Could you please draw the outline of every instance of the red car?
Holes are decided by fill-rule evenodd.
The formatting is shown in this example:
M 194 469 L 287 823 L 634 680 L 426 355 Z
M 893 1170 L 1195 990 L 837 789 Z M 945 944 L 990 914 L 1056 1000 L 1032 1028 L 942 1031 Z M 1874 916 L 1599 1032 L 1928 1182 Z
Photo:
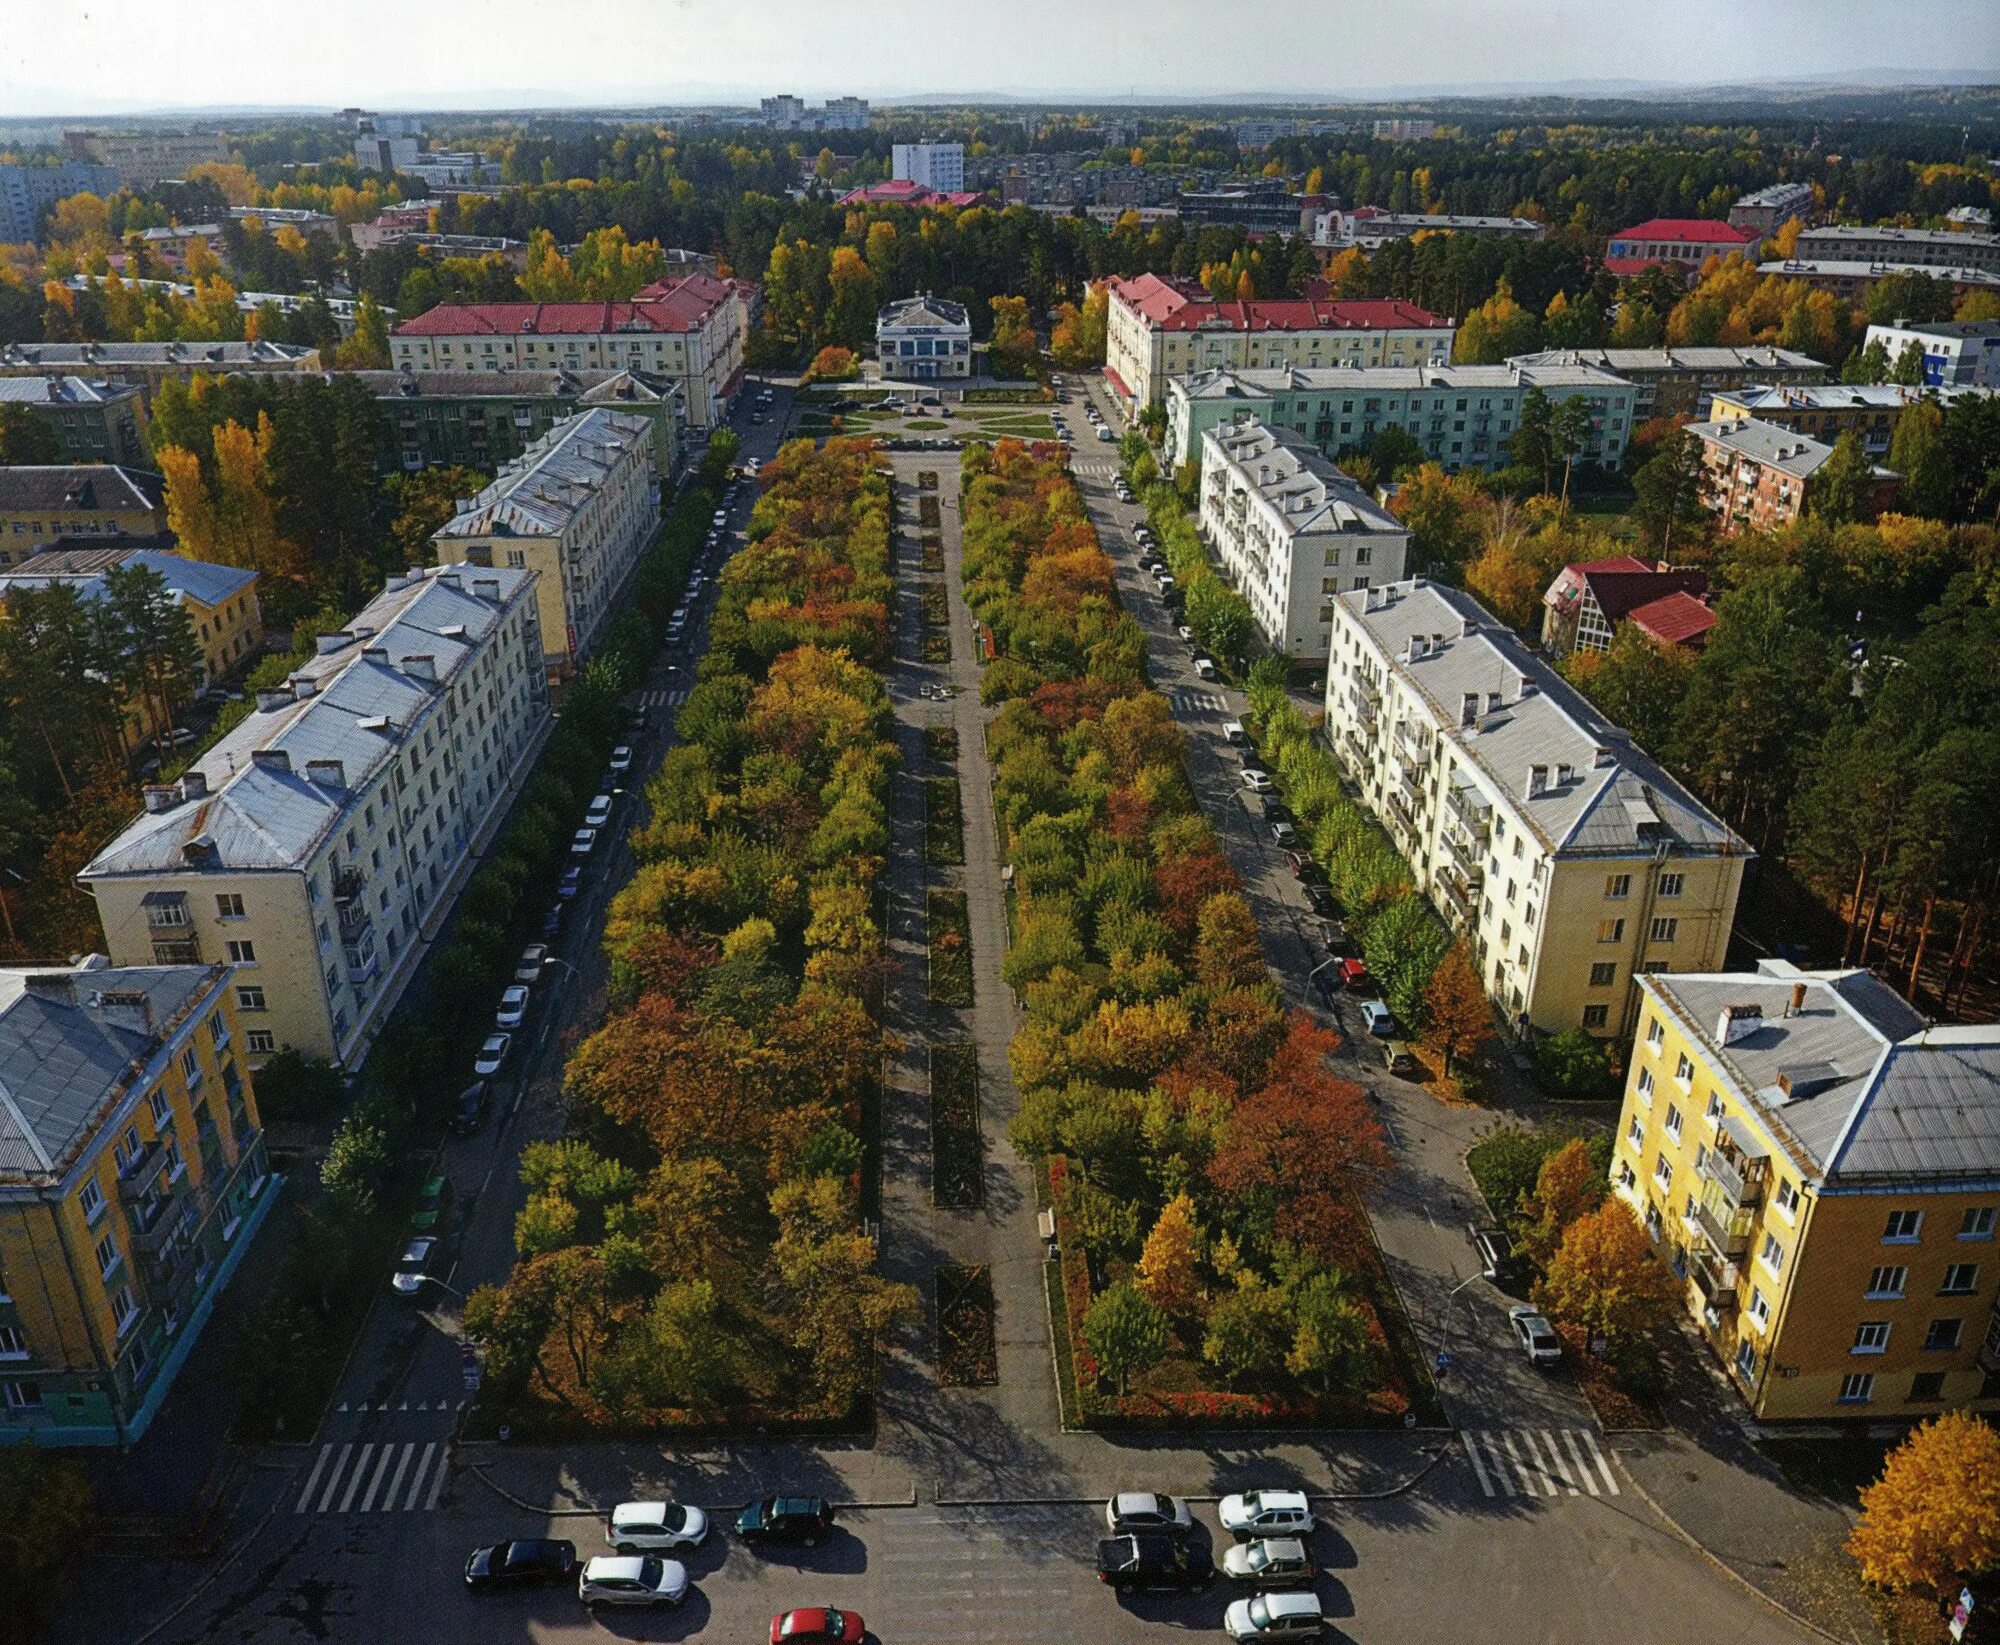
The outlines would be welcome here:
M 1372 986 L 1372 982 L 1364 962 L 1360 958 L 1349 957 L 1341 960 L 1337 968 L 1344 983 L 1349 989 L 1364 989 Z
M 797 1609 L 774 1616 L 771 1623 L 770 1636 L 771 1645 L 790 1645 L 794 1642 L 815 1642 L 819 1645 L 861 1645 L 866 1633 L 865 1623 L 858 1614 L 829 1607 Z

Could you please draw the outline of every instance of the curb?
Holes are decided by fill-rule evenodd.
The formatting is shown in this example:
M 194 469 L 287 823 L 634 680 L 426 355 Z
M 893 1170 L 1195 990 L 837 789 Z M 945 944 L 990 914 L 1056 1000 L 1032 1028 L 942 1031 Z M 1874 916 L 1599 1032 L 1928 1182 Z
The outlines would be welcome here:
M 173 1623 L 231 1567 L 277 1516 L 284 1499 L 281 1492 L 256 1524 L 196 1582 L 184 1594 L 176 1605 L 147 1630 L 133 1639 L 130 1645 L 145 1645 Z
M 1378 1491 L 1359 1492 L 1309 1491 L 1305 1493 L 1309 1501 L 1336 1503 L 1387 1500 L 1407 1493 L 1419 1484 L 1451 1454 L 1450 1446 L 1444 1445 L 1431 1452 L 1424 1466 L 1402 1481 Z M 934 1497 L 932 1505 L 941 1508 L 990 1508 L 1099 1506 L 1105 1500 L 1101 1494 L 1089 1496 L 989 1498 L 957 1499 Z M 1180 1499 L 1190 1503 L 1213 1504 L 1222 1500 L 1220 1495 L 1181 1494 Z M 1853 1645 L 1844 1641 L 1838 1645 Z
M 523 1511 L 551 1518 L 604 1518 L 609 1510 L 598 1506 L 555 1508 L 533 1503 L 512 1493 L 486 1476 L 486 1464 L 468 1463 L 464 1469 L 498 1497 Z M 850 1510 L 879 1510 L 916 1507 L 918 1502 L 916 1489 L 912 1487 L 906 1500 L 827 1500 L 832 1508 Z M 739 1513 L 749 1503 L 739 1502 L 724 1504 L 694 1504 L 710 1516 Z

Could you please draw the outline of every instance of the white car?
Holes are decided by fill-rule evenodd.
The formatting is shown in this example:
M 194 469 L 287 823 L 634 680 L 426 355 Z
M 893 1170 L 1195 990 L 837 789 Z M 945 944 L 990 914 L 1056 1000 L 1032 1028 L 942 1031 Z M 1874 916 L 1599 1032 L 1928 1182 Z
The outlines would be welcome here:
M 686 1567 L 677 1561 L 650 1556 L 595 1556 L 587 1562 L 578 1580 L 578 1597 L 588 1607 L 603 1604 L 654 1606 L 678 1604 L 687 1594 L 689 1579 Z
M 656 1500 L 620 1503 L 612 1510 L 604 1540 L 622 1554 L 671 1551 L 700 1545 L 709 1527 L 704 1512 L 699 1508 Z
M 496 1016 L 496 1024 L 503 1029 L 519 1028 L 525 1019 L 530 999 L 530 988 L 515 983 L 504 990 Z
M 1218 678 L 1218 670 L 1213 660 L 1205 655 L 1198 655 L 1193 660 L 1193 668 L 1199 678 L 1205 680 L 1212 680 Z
M 511 1043 L 511 1035 L 499 1033 L 488 1037 L 475 1057 L 474 1073 L 482 1077 L 491 1077 L 497 1074 L 505 1062 Z
M 1544 1315 L 1531 1305 L 1517 1304 L 1509 1308 L 1510 1325 L 1525 1355 L 1536 1365 L 1550 1365 L 1559 1363 L 1562 1357 L 1561 1341 Z
M 1271 791 L 1273 784 L 1267 773 L 1258 769 L 1246 769 L 1242 774 L 1245 786 L 1253 792 L 1261 793 Z
M 1169 1495 L 1147 1492 L 1121 1492 L 1107 1502 L 1105 1512 L 1107 1528 L 1113 1536 L 1162 1531 L 1172 1534 L 1184 1534 L 1192 1529 L 1192 1516 L 1186 1501 Z
M 437 1238 L 428 1234 L 411 1239 L 392 1277 L 392 1289 L 399 1296 L 416 1297 L 429 1275 L 430 1266 L 439 1244 Z
M 1297 1490 L 1263 1490 L 1224 1496 L 1218 1506 L 1218 1516 L 1224 1529 L 1239 1536 L 1294 1536 L 1311 1533 L 1314 1521 L 1307 1495 Z
M 548 947 L 544 944 L 535 944 L 524 949 L 514 973 L 514 982 L 532 985 L 538 981 L 548 958 Z
M 1233 1581 L 1263 1588 L 1310 1586 L 1315 1576 L 1315 1566 L 1305 1542 L 1302 1538 L 1287 1537 L 1247 1541 L 1233 1545 L 1224 1552 L 1222 1567 L 1224 1574 Z
M 597 834 L 596 828 L 584 827 L 578 829 L 573 837 L 571 849 L 571 854 L 577 858 L 587 857 L 593 850 Z
M 1178 637 L 1184 642 L 1191 642 L 1193 638 L 1193 632 L 1190 626 L 1184 624 L 1178 626 L 1177 631 Z
M 1226 1610 L 1224 1622 L 1225 1630 L 1232 1641 L 1259 1641 L 1269 1639 L 1316 1638 L 1322 1635 L 1324 1619 L 1317 1594 L 1308 1592 L 1263 1593 L 1249 1599 L 1235 1601 Z
M 728 517 L 727 511 L 718 509 L 712 516 L 712 525 L 718 529 L 726 527 Z
M 620 745 L 613 749 L 609 761 L 609 770 L 621 774 L 627 771 L 632 763 L 632 751 L 629 745 Z
M 600 793 L 593 798 L 587 809 L 584 821 L 587 827 L 593 829 L 601 829 L 609 822 L 613 801 L 609 793 Z

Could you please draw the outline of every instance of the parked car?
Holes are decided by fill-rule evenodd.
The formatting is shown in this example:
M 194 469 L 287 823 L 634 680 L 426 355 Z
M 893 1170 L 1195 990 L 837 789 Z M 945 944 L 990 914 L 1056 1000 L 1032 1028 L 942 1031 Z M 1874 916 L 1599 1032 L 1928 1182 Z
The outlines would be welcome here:
M 474 1135 L 483 1125 L 490 1109 L 490 1085 L 485 1079 L 478 1079 L 460 1093 L 456 1101 L 452 1123 L 453 1131 L 461 1135 Z
M 425 1234 L 409 1241 L 392 1277 L 392 1291 L 399 1296 L 413 1298 L 419 1294 L 425 1282 L 432 1277 L 432 1269 L 440 1248 L 440 1242 L 436 1236 Z
M 1470 1237 L 1483 1275 L 1490 1280 L 1498 1281 L 1511 1276 L 1517 1267 L 1517 1259 L 1511 1235 L 1498 1226 L 1478 1227 L 1470 1228 Z
M 1228 744 L 1240 746 L 1247 744 L 1247 732 L 1241 722 L 1233 719 L 1224 722 L 1222 730 Z
M 661 1501 L 623 1502 L 612 1509 L 604 1539 L 620 1553 L 662 1552 L 700 1545 L 709 1527 L 704 1513 L 700 1508 Z
M 1109 442 L 1115 438 L 1110 429 L 1101 424 L 1097 427 L 1096 439 L 1101 442 Z
M 823 1642 L 827 1645 L 860 1645 L 866 1636 L 866 1625 L 858 1613 L 827 1607 L 809 1607 L 783 1612 L 773 1616 L 770 1631 L 770 1645 L 788 1645 L 792 1642 Z
M 1351 940 L 1343 922 L 1334 918 L 1323 918 L 1320 923 L 1320 936 L 1322 945 L 1329 956 L 1336 957 L 1344 955 L 1349 949 Z
M 497 1033 L 487 1038 L 475 1058 L 474 1073 L 488 1078 L 497 1075 L 504 1064 L 511 1045 L 511 1036 L 504 1033 Z
M 1304 893 L 1313 912 L 1323 918 L 1332 918 L 1339 913 L 1339 904 L 1328 887 L 1322 884 L 1309 882 L 1304 885 Z
M 1177 580 L 1170 574 L 1162 573 L 1156 575 L 1156 583 L 1160 593 L 1164 597 L 1170 595 L 1177 587 Z
M 589 856 L 594 848 L 597 837 L 597 829 L 590 827 L 581 827 L 574 833 L 570 850 L 572 855 L 580 858 Z
M 736 1535 L 747 1543 L 798 1543 L 812 1547 L 830 1528 L 834 1518 L 832 1506 L 817 1496 L 786 1496 L 773 1495 L 761 1498 L 743 1509 L 736 1520 Z
M 1233 1602 L 1225 1612 L 1224 1627 L 1231 1641 L 1251 1641 L 1319 1637 L 1323 1630 L 1324 1617 L 1316 1594 L 1305 1592 L 1281 1592 L 1264 1594 Z
M 1350 957 L 1341 961 L 1337 968 L 1345 985 L 1351 989 L 1364 989 L 1372 986 L 1372 979 L 1363 961 L 1358 958 Z
M 530 1002 L 530 991 L 526 986 L 515 984 L 507 987 L 503 992 L 495 1019 L 498 1027 L 505 1029 L 519 1028 L 524 1022 Z
M 1361 1003 L 1361 1012 L 1366 1030 L 1374 1037 L 1384 1039 L 1399 1037 L 1399 1026 L 1393 1014 L 1384 1003 L 1374 1000 L 1368 1000 Z
M 463 1577 L 468 1591 L 479 1593 L 565 1583 L 576 1574 L 577 1560 L 574 1544 L 566 1540 L 532 1539 L 516 1540 L 475 1548 L 467 1560 Z
M 1387 1041 L 1383 1048 L 1383 1060 L 1386 1071 L 1396 1078 L 1417 1079 L 1422 1071 L 1422 1067 L 1411 1051 L 1407 1042 L 1399 1038 Z
M 411 1228 L 419 1231 L 436 1229 L 447 1218 L 453 1190 L 449 1178 L 436 1173 L 425 1182 L 413 1207 L 409 1222 Z
M 574 864 L 564 870 L 558 885 L 558 896 L 566 900 L 575 898 L 580 893 L 583 871 L 581 866 Z M 552 911 L 549 921 L 545 923 L 544 936 L 552 936 L 556 933 L 551 928 L 557 924 L 556 912 Z
M 1193 638 L 1193 632 L 1190 626 L 1183 624 L 1178 626 L 1177 631 L 1178 637 L 1184 642 L 1191 642 Z
M 1286 1489 L 1266 1489 L 1247 1493 L 1233 1494 L 1223 1497 L 1218 1505 L 1218 1517 L 1224 1529 L 1238 1536 L 1293 1535 L 1310 1534 L 1315 1519 L 1305 1492 Z
M 564 912 L 564 902 L 558 901 L 552 905 L 545 915 L 540 934 L 546 941 L 553 942 L 560 934 Z M 570 870 L 565 872 L 564 881 L 568 881 L 572 873 L 576 874 L 578 884 L 580 884 L 580 871 Z M 560 896 L 574 896 L 576 891 L 573 887 L 567 890 L 559 890 Z
M 1105 1512 L 1107 1527 L 1113 1535 L 1163 1531 L 1183 1535 L 1192 1529 L 1192 1518 L 1187 1502 L 1169 1495 L 1147 1492 L 1120 1492 L 1107 1502 Z
M 1154 1531 L 1099 1540 L 1097 1566 L 1098 1579 L 1123 1593 L 1139 1590 L 1197 1591 L 1210 1585 L 1215 1574 L 1212 1558 L 1205 1547 L 1168 1532 Z
M 1231 1546 L 1224 1554 L 1223 1571 L 1231 1580 L 1258 1587 L 1273 1588 L 1311 1585 L 1316 1575 L 1315 1563 L 1304 1540 L 1294 1537 L 1256 1539 Z
M 588 1607 L 603 1604 L 653 1606 L 677 1604 L 685 1597 L 689 1583 L 687 1568 L 677 1561 L 650 1556 L 595 1556 L 585 1565 L 578 1582 L 578 1596 Z
M 1273 839 L 1281 846 L 1290 846 L 1296 838 L 1295 826 L 1290 822 L 1279 820 L 1269 824 Z
M 598 793 L 591 801 L 586 811 L 585 820 L 586 828 L 593 831 L 604 828 L 608 824 L 613 802 L 610 793 Z
M 728 518 L 727 510 L 717 509 L 712 516 L 712 523 L 715 528 L 722 528 L 726 526 Z
M 1558 1364 L 1563 1356 L 1561 1341 L 1544 1315 L 1528 1304 L 1517 1304 L 1509 1308 L 1508 1317 L 1516 1338 L 1531 1363 L 1541 1366 Z
M 1245 768 L 1242 774 L 1242 779 L 1246 787 L 1253 792 L 1260 793 L 1269 792 L 1273 785 L 1268 773 L 1259 768 Z
M 621 775 L 628 771 L 632 763 L 632 749 L 627 745 L 620 745 L 612 750 L 609 762 L 610 769 Z
M 538 981 L 548 958 L 548 946 L 538 943 L 525 948 L 514 971 L 514 981 L 531 986 Z
M 1197 677 L 1203 680 L 1216 680 L 1219 676 L 1219 671 L 1213 659 L 1205 655 L 1197 655 L 1193 660 L 1193 667 Z

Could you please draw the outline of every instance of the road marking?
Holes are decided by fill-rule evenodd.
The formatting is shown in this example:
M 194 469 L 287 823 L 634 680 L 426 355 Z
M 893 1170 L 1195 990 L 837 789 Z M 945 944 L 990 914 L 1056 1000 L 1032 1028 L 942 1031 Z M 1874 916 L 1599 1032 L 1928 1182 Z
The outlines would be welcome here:
M 1569 1494 L 1573 1496 L 1580 1494 L 1577 1486 L 1571 1478 L 1553 1433 L 1547 1430 L 1542 1430 L 1541 1437 L 1554 1466 Z
M 1595 1480 L 1579 1449 L 1576 1432 L 1572 1430 L 1565 1430 L 1563 1436 L 1572 1460 L 1576 1466 L 1577 1473 L 1592 1496 L 1601 1495 Z
M 1563 1494 L 1543 1454 L 1535 1431 L 1523 1430 L 1522 1439 L 1540 1479 L 1546 1495 L 1559 1496 Z
M 1461 1438 L 1467 1455 L 1472 1464 L 1483 1494 L 1491 1498 L 1495 1493 L 1478 1453 L 1476 1434 L 1461 1432 Z
M 1598 1445 L 1595 1435 L 1586 1430 L 1582 1432 L 1583 1444 L 1595 1460 L 1610 1495 L 1615 1496 L 1621 1494 L 1608 1462 Z
M 339 1483 L 342 1471 L 353 1448 L 353 1442 L 348 1442 L 343 1445 L 328 1481 L 325 1492 L 318 1505 L 317 1512 L 326 1512 Z
M 404 1505 L 406 1511 L 414 1507 L 433 1453 L 436 1449 L 435 1441 L 426 1444 L 410 1484 L 409 1493 Z
M 426 1510 L 435 1509 L 448 1472 L 449 1456 L 449 1449 L 447 1446 L 439 1457 L 431 1488 L 425 1503 Z
M 359 1511 L 365 1513 L 371 1511 L 374 1502 L 396 1451 L 396 1447 L 385 1444 L 382 1449 L 379 1463 L 364 1495 L 359 1503 Z
M 1541 1494 L 1523 1462 L 1516 1447 L 1513 1430 L 1502 1432 L 1502 1445 L 1513 1466 L 1522 1494 L 1532 1496 Z
M 338 1511 L 344 1513 L 348 1511 L 353 1501 L 363 1475 L 366 1471 L 371 1454 L 375 1448 L 375 1442 L 367 1442 L 363 1446 L 356 1460 L 355 1468 L 339 1507 Z
M 318 1457 L 300 1495 L 295 1512 L 305 1512 L 314 1489 L 333 1450 L 330 1442 L 321 1447 Z
M 392 1510 L 405 1473 L 415 1453 L 414 1443 L 406 1443 L 400 1450 L 398 1463 L 394 1474 L 382 1499 L 382 1512 Z

